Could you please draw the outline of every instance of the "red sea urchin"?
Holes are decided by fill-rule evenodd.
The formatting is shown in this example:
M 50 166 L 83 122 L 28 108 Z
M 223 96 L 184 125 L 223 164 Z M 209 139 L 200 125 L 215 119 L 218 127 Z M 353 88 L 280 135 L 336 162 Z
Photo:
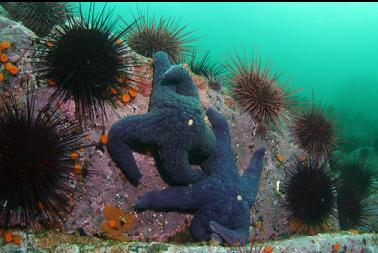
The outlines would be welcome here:
M 302 113 L 297 116 L 293 122 L 292 128 L 293 136 L 297 145 L 301 148 L 305 150 L 309 155 L 317 159 L 323 159 L 329 156 L 335 146 L 336 140 L 335 133 L 334 124 L 326 112 L 319 106 L 315 106 L 313 102 L 311 108 L 304 109 Z
M 312 234 L 329 229 L 331 218 L 335 217 L 336 203 L 336 181 L 328 165 L 328 160 L 321 162 L 311 159 L 307 159 L 303 161 L 299 158 L 297 158 L 292 162 L 288 179 L 285 181 L 284 186 L 285 197 L 286 201 L 285 208 L 288 212 L 288 219 L 290 227 L 297 232 L 309 233 Z
M 57 88 L 50 98 L 50 101 L 68 101 L 72 99 L 75 104 L 77 118 L 81 120 L 89 119 L 93 121 L 98 117 L 103 121 L 105 117 L 105 104 L 113 104 L 116 98 L 115 91 L 129 89 L 133 74 L 132 69 L 136 64 L 130 53 L 130 50 L 122 40 L 130 30 L 131 25 L 118 32 L 115 28 L 120 18 L 112 19 L 112 11 L 106 11 L 106 6 L 96 15 L 93 3 L 89 8 L 88 15 L 84 15 L 81 6 L 79 6 L 79 17 L 69 15 L 67 22 L 54 32 L 47 38 L 43 40 L 37 40 L 38 44 L 35 65 L 35 69 L 39 79 L 48 80 L 48 84 Z
M 148 14 L 144 15 L 138 10 L 138 14 L 134 16 L 134 21 L 136 25 L 131 28 L 127 38 L 127 42 L 134 51 L 143 56 L 152 58 L 155 53 L 159 51 L 163 51 L 167 53 L 171 62 L 177 63 L 184 57 L 185 53 L 189 52 L 192 48 L 189 44 L 198 39 L 191 37 L 192 31 L 186 31 L 187 25 L 181 26 L 177 20 L 173 18 L 168 18 L 161 16 L 158 21 L 155 16 L 149 17 Z
M 36 228 L 40 225 L 48 227 L 57 223 L 70 212 L 70 205 L 72 201 L 80 196 L 80 187 L 74 187 L 72 184 L 78 176 L 76 168 L 78 160 L 73 158 L 72 153 L 77 152 L 80 148 L 85 146 L 83 141 L 84 135 L 79 129 L 79 123 L 65 118 L 65 114 L 61 113 L 56 105 L 48 104 L 41 109 L 37 111 L 33 94 L 28 95 L 26 103 L 20 104 L 12 94 L 8 95 L 2 94 L 0 102 L 0 225 L 2 229 L 16 226 Z
M 287 91 L 285 89 L 285 85 L 279 85 L 279 77 L 277 74 L 273 74 L 270 65 L 262 66 L 261 60 L 256 61 L 256 60 L 249 61 L 246 56 L 242 57 L 238 53 L 235 58 L 231 58 L 231 62 L 227 64 L 227 66 L 231 73 L 231 81 L 233 88 L 233 96 L 244 111 L 249 113 L 253 121 L 259 124 L 267 125 L 278 122 L 283 118 L 288 118 L 294 115 L 294 106 L 298 103 L 292 95 L 299 90 Z

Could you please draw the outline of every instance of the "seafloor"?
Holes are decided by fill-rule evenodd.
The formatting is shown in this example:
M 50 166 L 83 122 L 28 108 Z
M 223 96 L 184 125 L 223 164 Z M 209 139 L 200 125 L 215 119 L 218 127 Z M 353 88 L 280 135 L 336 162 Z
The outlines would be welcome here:
M 31 233 L 24 231 L 13 231 L 21 236 L 20 245 L 0 241 L 0 252 L 140 252 L 183 252 L 236 252 L 240 249 L 199 243 L 194 243 L 188 232 L 192 215 L 148 211 L 138 215 L 132 230 L 127 232 L 127 242 L 98 236 L 104 232 L 102 224 L 106 221 L 103 208 L 110 205 L 128 211 L 137 198 L 148 192 L 166 187 L 156 170 L 153 158 L 135 153 L 136 160 L 143 171 L 143 177 L 141 185 L 137 187 L 132 186 L 110 158 L 106 148 L 96 150 L 90 149 L 83 154 L 83 162 L 96 174 L 84 182 L 79 182 L 86 190 L 86 196 L 75 203 L 70 217 L 63 221 L 64 227 L 56 231 Z M 235 152 L 239 170 L 246 168 L 253 151 L 264 145 L 267 149 L 257 200 L 251 212 L 252 222 L 250 230 L 252 236 L 261 241 L 274 233 L 279 240 L 266 242 L 275 247 L 274 252 L 331 252 L 334 244 L 342 245 L 338 252 L 378 252 L 378 239 L 376 234 L 364 234 L 357 231 L 348 232 L 338 231 L 337 221 L 333 221 L 332 232 L 313 236 L 295 236 L 286 222 L 283 201 L 279 186 L 286 176 L 289 158 L 302 153 L 295 145 L 289 142 L 288 133 L 271 131 L 264 137 L 255 136 L 255 126 L 248 117 L 235 107 L 233 99 L 223 92 L 216 91 L 209 88 L 205 79 L 193 74 L 193 78 L 197 86 L 204 107 L 214 106 L 227 117 L 231 130 L 233 148 Z M 29 38 L 36 35 L 20 24 L 0 15 L 0 39 L 10 41 L 16 45 L 9 54 L 22 71 L 33 77 L 28 59 L 33 46 Z M 147 113 L 151 89 L 152 71 L 149 59 L 137 56 L 145 64 L 133 70 L 138 73 L 143 73 L 144 78 L 137 85 L 140 92 L 136 98 L 126 105 L 121 103 L 115 108 L 107 107 L 108 120 L 105 125 L 105 131 L 120 118 L 131 115 Z M 45 103 L 52 91 L 53 87 L 41 87 L 34 91 L 39 105 Z M 21 98 L 25 95 L 18 85 L 19 77 L 13 77 L 6 85 Z M 87 126 L 90 130 L 90 141 L 98 142 L 103 130 L 99 125 Z
M 47 252 L 64 253 L 164 253 L 220 253 L 247 252 L 251 249 L 250 245 L 241 248 L 235 247 L 223 247 L 215 245 L 211 245 L 203 243 L 179 244 L 155 242 L 123 242 L 106 239 L 106 240 L 93 237 L 76 235 L 69 235 L 57 232 L 46 232 L 44 233 L 29 234 L 21 233 L 23 242 L 19 247 L 12 244 L 5 245 L 0 247 L 0 252 L 4 253 L 23 252 L 34 252 L 43 253 Z M 378 238 L 377 234 L 357 234 L 349 232 L 338 232 L 340 233 L 322 234 L 314 236 L 296 236 L 289 239 L 272 241 L 263 246 L 269 245 L 273 246 L 275 252 L 300 253 L 330 253 L 335 252 L 332 245 L 339 244 L 342 246 L 338 252 L 369 253 L 378 252 Z M 260 245 L 252 245 L 252 253 L 263 252 L 259 251 Z

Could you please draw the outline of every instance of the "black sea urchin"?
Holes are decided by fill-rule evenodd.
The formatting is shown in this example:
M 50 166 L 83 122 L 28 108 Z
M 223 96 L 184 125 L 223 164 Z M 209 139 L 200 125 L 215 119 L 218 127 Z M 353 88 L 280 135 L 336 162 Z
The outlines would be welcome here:
M 70 212 L 70 202 L 80 196 L 79 187 L 72 187 L 76 174 L 80 174 L 82 170 L 78 162 L 79 150 L 83 145 L 83 133 L 77 130 L 80 125 L 76 122 L 65 118 L 64 114 L 59 112 L 58 107 L 48 104 L 38 111 L 35 107 L 35 99 L 33 95 L 28 96 L 26 103 L 20 105 L 13 95 L 6 96 L 2 94 L 0 100 L 0 224 L 1 229 L 17 226 L 34 228 L 40 225 L 47 227 L 55 224 Z
M 195 50 L 194 49 L 191 57 L 189 63 L 188 62 L 189 67 L 194 74 L 204 76 L 207 80 L 209 87 L 214 90 L 220 91 L 222 88 L 225 82 L 225 76 L 224 74 L 225 70 L 221 64 L 211 62 L 209 54 L 209 50 L 203 57 L 199 59 Z
M 192 32 L 187 30 L 187 25 L 180 25 L 178 20 L 161 16 L 158 21 L 155 16 L 150 17 L 146 15 L 142 15 L 140 12 L 134 17 L 135 23 L 127 37 L 127 41 L 131 48 L 139 54 L 148 57 L 152 58 L 155 52 L 162 51 L 166 52 L 171 60 L 169 61 L 176 63 L 183 58 L 188 51 L 192 48 L 189 44 L 197 39 L 192 37 L 191 36 Z
M 340 228 L 344 230 L 355 229 L 369 231 L 373 226 L 369 222 L 376 213 L 374 205 L 370 200 L 356 196 L 354 195 L 352 190 L 349 188 L 347 189 L 338 189 L 337 206 L 338 204 L 338 217 Z
M 105 104 L 111 104 L 115 101 L 116 95 L 119 91 L 129 87 L 132 80 L 132 67 L 136 65 L 130 54 L 130 50 L 122 39 L 127 34 L 131 27 L 131 25 L 119 32 L 115 30 L 119 18 L 112 19 L 112 11 L 106 11 L 106 6 L 96 16 L 94 5 L 90 5 L 88 14 L 85 18 L 80 5 L 79 10 L 79 17 L 69 16 L 66 24 L 52 33 L 50 37 L 39 42 L 43 48 L 38 49 L 36 56 L 36 71 L 40 79 L 47 79 L 50 85 L 56 86 L 56 90 L 51 97 L 50 100 L 66 101 L 73 100 L 76 108 L 76 115 L 78 119 L 87 119 L 94 120 L 99 117 L 103 120 L 105 115 Z
M 336 139 L 335 134 L 334 124 L 326 112 L 319 106 L 315 106 L 313 102 L 311 108 L 305 109 L 301 114 L 297 116 L 293 122 L 292 129 L 294 139 L 296 143 L 310 155 L 317 159 L 321 159 L 329 156 L 335 146 Z
M 290 227 L 297 232 L 309 233 L 312 234 L 317 232 L 326 230 L 329 228 L 331 219 L 335 215 L 336 203 L 336 182 L 328 166 L 327 162 L 320 163 L 317 161 L 309 159 L 302 161 L 297 157 L 292 164 L 289 176 L 284 185 L 285 196 L 286 202 L 285 207 L 288 212 L 288 219 Z
M 273 74 L 270 65 L 262 66 L 262 62 L 253 60 L 250 62 L 246 56 L 242 58 L 239 54 L 234 58 L 231 57 L 231 62 L 227 64 L 227 66 L 231 73 L 231 80 L 233 91 L 233 96 L 244 111 L 249 113 L 253 121 L 259 124 L 269 125 L 269 124 L 278 122 L 283 118 L 288 118 L 294 114 L 294 106 L 298 103 L 292 95 L 299 90 L 287 91 L 285 89 L 285 85 L 279 85 L 279 77 L 277 74 Z
M 197 55 L 196 51 L 193 51 L 192 56 L 188 64 L 192 72 L 196 74 L 197 75 L 201 75 L 207 78 L 208 79 L 213 76 L 214 77 L 222 75 L 224 72 L 224 70 L 222 66 L 216 63 L 212 63 L 210 59 L 209 51 L 199 59 Z
M 12 18 L 23 23 L 23 25 L 35 32 L 39 36 L 43 37 L 49 34 L 49 33 L 54 26 L 63 24 L 67 17 L 70 12 L 70 7 L 69 3 L 65 2 L 17 2 L 13 3 L 9 3 L 5 5 L 6 10 L 9 12 Z
M 337 200 L 339 224 L 342 229 L 369 229 L 370 226 L 368 220 L 373 214 L 373 209 L 367 198 L 374 188 L 378 173 L 373 164 L 363 157 L 353 154 L 338 160 L 332 164 L 332 168 L 337 175 L 338 180 L 337 189 Z

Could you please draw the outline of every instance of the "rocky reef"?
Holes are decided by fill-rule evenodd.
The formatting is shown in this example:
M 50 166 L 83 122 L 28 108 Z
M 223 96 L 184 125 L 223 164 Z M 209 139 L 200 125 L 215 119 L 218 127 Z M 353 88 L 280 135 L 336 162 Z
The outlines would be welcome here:
M 153 70 L 152 61 L 133 52 L 133 55 L 141 64 L 132 69 L 136 73 L 143 73 L 143 78 L 134 80 L 133 86 L 140 92 L 128 102 L 117 101 L 116 106 L 105 106 L 107 119 L 103 125 L 93 124 L 85 126 L 89 130 L 88 141 L 98 144 L 80 153 L 80 163 L 92 173 L 86 180 L 75 182 L 85 189 L 86 195 L 74 202 L 69 216 L 63 221 L 63 225 L 58 232 L 40 232 L 32 233 L 14 230 L 13 234 L 19 234 L 21 239 L 20 246 L 11 242 L 0 246 L 0 252 L 66 252 L 237 252 L 237 248 L 194 244 L 186 244 L 178 245 L 173 243 L 179 241 L 194 243 L 194 238 L 188 233 L 194 215 L 177 212 L 162 212 L 149 210 L 138 214 L 133 214 L 133 205 L 144 195 L 170 187 L 161 177 L 153 156 L 153 152 L 128 152 L 143 176 L 136 175 L 134 182 L 124 174 L 113 160 L 106 147 L 107 135 L 113 124 L 125 117 L 133 117 L 138 118 L 149 113 L 149 105 L 163 101 L 163 94 L 153 96 Z M 264 240 L 274 234 L 280 238 L 286 238 L 295 233 L 288 227 L 282 194 L 282 184 L 287 176 L 287 168 L 292 157 L 302 155 L 302 151 L 291 141 L 290 136 L 286 131 L 269 131 L 265 134 L 257 134 L 257 126 L 251 121 L 249 116 L 235 106 L 235 102 L 227 92 L 211 89 L 204 77 L 192 74 L 188 66 L 184 64 L 194 82 L 198 104 L 198 110 L 203 111 L 207 108 L 213 107 L 223 115 L 229 126 L 229 130 L 227 151 L 234 150 L 234 163 L 230 165 L 239 176 L 248 172 L 243 168 L 249 168 L 251 158 L 259 147 L 265 147 L 266 151 L 259 184 L 251 211 L 246 211 L 250 223 L 248 227 L 249 233 L 258 240 Z M 378 252 L 376 234 L 340 233 L 301 237 L 275 242 L 276 248 L 275 252 L 281 252 L 290 245 L 290 252 L 333 252 L 333 245 L 339 243 L 346 252 Z M 12 42 L 15 46 L 8 53 L 22 73 L 34 78 L 28 59 L 35 46 L 31 41 L 34 33 L 18 23 L 0 15 L 0 39 Z M 125 233 L 125 239 L 134 242 L 123 242 L 99 239 L 105 232 L 102 225 L 108 221 L 104 209 L 110 205 L 135 215 L 133 222 Z M 22 75 L 10 76 L 3 88 L 12 90 L 19 99 L 24 99 L 25 92 L 19 85 Z M 46 103 L 48 98 L 54 91 L 54 87 L 42 85 L 35 90 L 36 101 L 40 104 Z M 66 108 L 69 114 L 74 115 L 74 102 L 68 102 Z M 202 124 L 209 130 L 213 125 L 205 119 Z M 333 220 L 331 230 L 336 231 L 338 227 L 337 221 Z
M 201 244 L 175 244 L 156 242 L 124 242 L 109 240 L 102 240 L 97 238 L 63 234 L 52 232 L 48 233 L 32 234 L 19 233 L 23 241 L 21 245 L 9 244 L 0 247 L 1 252 L 6 253 L 20 252 L 47 253 L 100 253 L 104 252 L 111 253 L 118 253 L 122 252 L 129 253 L 224 253 L 249 252 L 252 246 L 252 252 L 262 252 L 266 249 L 270 249 L 264 252 L 279 253 L 285 252 L 290 253 L 327 253 L 341 252 L 354 253 L 374 253 L 378 251 L 378 238 L 376 234 L 363 234 L 343 233 L 321 234 L 314 236 L 295 237 L 285 240 L 268 241 L 264 243 L 249 244 L 244 247 L 225 247 L 213 245 Z
M 214 107 L 226 117 L 230 127 L 231 144 L 235 154 L 237 168 L 247 168 L 253 153 L 257 147 L 266 146 L 265 165 L 262 172 L 260 185 L 256 199 L 256 203 L 251 213 L 252 221 L 250 228 L 252 234 L 257 234 L 263 238 L 269 237 L 272 233 L 285 234 L 290 233 L 283 217 L 282 199 L 279 193 L 279 182 L 282 182 L 285 176 L 285 168 L 287 161 L 292 155 L 300 152 L 295 145 L 291 144 L 287 133 L 268 132 L 266 136 L 255 135 L 256 127 L 246 114 L 241 113 L 230 96 L 224 93 L 210 89 L 205 78 L 191 74 L 194 82 L 198 89 L 199 98 L 204 108 Z M 138 188 L 132 185 L 112 160 L 104 145 L 100 149 L 87 151 L 83 159 L 89 170 L 93 171 L 94 175 L 85 181 L 86 196 L 75 204 L 70 216 L 64 222 L 64 227 L 69 233 L 79 230 L 88 235 L 101 233 L 101 225 L 104 219 L 103 210 L 105 206 L 111 204 L 123 210 L 130 210 L 138 198 L 149 192 L 166 188 L 167 184 L 161 179 L 152 156 L 134 153 L 135 160 L 143 175 Z M 94 124 L 88 127 L 90 133 L 89 140 L 96 143 L 100 143 L 101 134 L 108 132 L 112 124 L 125 116 L 140 115 L 148 112 L 152 88 L 153 70 L 150 60 L 141 56 L 136 56 L 143 64 L 133 70 L 144 74 L 144 78 L 134 84 L 141 92 L 131 102 L 126 104 L 119 102 L 116 107 L 106 107 L 107 120 L 104 126 Z M 166 241 L 180 231 L 184 231 L 188 229 L 192 216 L 187 214 L 148 211 L 137 215 L 136 223 L 132 231 L 128 235 L 131 240 L 145 240 Z M 2 39 L 14 42 L 19 49 L 11 53 L 11 57 L 19 57 L 19 66 L 25 66 L 25 72 L 33 78 L 29 65 L 23 62 L 27 62 L 28 54 L 34 46 L 28 39 L 35 35 L 20 24 L 1 16 L 0 24 Z M 38 103 L 44 104 L 54 89 L 53 87 L 40 87 L 35 92 Z M 10 79 L 10 89 L 19 90 L 18 94 L 21 98 L 24 94 L 18 84 L 20 76 Z M 73 113 L 73 103 L 68 103 L 67 108 Z M 242 174 L 243 170 L 238 170 Z

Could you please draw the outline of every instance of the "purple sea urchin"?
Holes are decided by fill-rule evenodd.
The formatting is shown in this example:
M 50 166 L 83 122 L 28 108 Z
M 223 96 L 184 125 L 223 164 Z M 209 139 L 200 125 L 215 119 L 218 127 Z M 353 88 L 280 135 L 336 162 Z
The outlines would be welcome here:
M 99 116 L 103 121 L 105 114 L 105 104 L 110 104 L 114 102 L 116 97 L 113 91 L 117 91 L 130 87 L 130 81 L 132 81 L 132 68 L 136 63 L 130 55 L 130 50 L 124 42 L 122 38 L 130 31 L 131 25 L 119 32 L 115 31 L 118 18 L 112 19 L 112 11 L 107 11 L 105 6 L 96 16 L 94 13 L 95 9 L 94 5 L 90 5 L 87 17 L 85 17 L 80 6 L 79 8 L 79 18 L 72 15 L 68 16 L 67 23 L 59 28 L 48 38 L 39 42 L 42 47 L 35 56 L 36 60 L 36 71 L 40 79 L 47 79 L 49 84 L 57 87 L 50 99 L 52 101 L 64 101 L 73 100 L 76 108 L 76 115 L 78 119 L 88 119 L 93 120 Z
M 283 118 L 288 118 L 294 114 L 294 106 L 298 103 L 292 95 L 299 90 L 287 91 L 285 89 L 285 85 L 279 85 L 279 77 L 277 74 L 273 74 L 270 65 L 262 66 L 261 60 L 256 61 L 256 60 L 249 61 L 246 56 L 242 57 L 238 53 L 236 57 L 231 59 L 227 66 L 231 73 L 231 80 L 233 91 L 233 95 L 239 105 L 244 111 L 249 113 L 253 121 L 259 124 L 266 124 L 277 123 Z
M 79 123 L 65 118 L 64 114 L 59 112 L 58 106 L 48 104 L 38 111 L 35 106 L 35 98 L 32 94 L 27 97 L 26 104 L 20 104 L 11 93 L 10 97 L 2 93 L 0 101 L 0 148 L 0 227 L 4 229 L 15 226 L 35 228 L 38 224 L 47 227 L 56 223 L 70 212 L 70 204 L 72 200 L 78 197 L 80 193 L 79 189 L 72 186 L 76 173 L 81 172 L 76 169 L 77 159 L 72 159 L 72 153 L 77 152 L 84 144 L 83 140 L 84 136 L 80 129 Z

